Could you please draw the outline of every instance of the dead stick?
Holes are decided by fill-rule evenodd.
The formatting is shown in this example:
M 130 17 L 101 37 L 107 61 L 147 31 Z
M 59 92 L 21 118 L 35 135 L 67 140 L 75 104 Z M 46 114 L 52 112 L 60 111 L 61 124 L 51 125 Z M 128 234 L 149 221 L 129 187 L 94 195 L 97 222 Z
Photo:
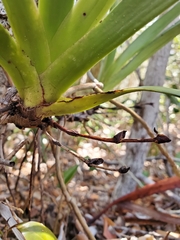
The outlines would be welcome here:
M 146 130 L 150 137 L 154 138 L 154 134 L 143 119 L 131 109 L 129 108 L 128 108 L 122 104 L 117 102 L 118 101 L 113 100 L 109 101 L 118 108 L 121 109 L 122 109 L 129 113 L 132 116 L 138 121 L 139 121 Z M 166 157 L 172 168 L 175 174 L 180 177 L 180 172 L 173 160 L 163 146 L 159 145 L 157 145 L 157 146 L 162 154 Z M 94 88 L 95 92 L 101 93 L 103 92 L 100 88 L 96 87 Z
M 69 135 L 72 136 L 77 137 L 81 137 L 94 140 L 105 142 L 114 143 L 118 144 L 121 143 L 125 143 L 142 142 L 153 142 L 159 144 L 172 141 L 166 136 L 161 134 L 157 134 L 157 136 L 153 138 L 141 139 L 124 139 L 125 135 L 125 131 L 120 132 L 117 134 L 112 138 L 105 138 L 97 136 L 82 134 L 79 133 L 75 131 L 69 130 L 58 124 L 58 123 L 51 120 L 50 124 L 55 128 L 57 128 Z
M 60 151 L 58 149 L 60 148 L 57 148 L 57 152 L 55 156 L 56 165 L 57 177 L 59 183 L 61 187 L 62 192 L 67 202 L 71 207 L 73 210 L 77 218 L 82 226 L 84 230 L 84 231 L 90 240 L 95 240 L 95 239 L 90 230 L 84 218 L 80 212 L 79 208 L 78 208 L 77 204 L 74 200 L 70 195 L 64 182 L 63 177 L 61 170 L 60 160 L 59 159 Z

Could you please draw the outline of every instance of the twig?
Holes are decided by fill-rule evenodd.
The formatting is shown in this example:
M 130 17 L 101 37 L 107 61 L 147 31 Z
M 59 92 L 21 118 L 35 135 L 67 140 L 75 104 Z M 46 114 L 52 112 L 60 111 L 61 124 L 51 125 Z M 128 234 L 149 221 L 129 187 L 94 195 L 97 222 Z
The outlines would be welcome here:
M 34 177 L 35 161 L 35 156 L 37 145 L 36 140 L 37 134 L 37 133 L 36 131 L 34 138 L 34 146 L 32 160 L 32 164 L 30 176 L 30 184 L 29 191 L 28 202 L 29 218 L 29 222 L 31 219 L 31 210 L 32 198 L 33 190 L 32 192 L 33 186 Z
M 60 125 L 56 122 L 50 119 L 50 125 L 61 130 L 62 131 L 71 136 L 77 137 L 81 137 L 94 140 L 105 142 L 120 144 L 118 143 L 124 143 L 141 142 L 153 142 L 159 144 L 172 141 L 168 138 L 168 137 L 162 134 L 157 134 L 157 136 L 152 138 L 142 139 L 124 139 L 126 132 L 127 131 L 118 132 L 120 133 L 116 134 L 113 138 L 105 138 L 97 136 L 82 134 L 79 133 L 75 131 L 71 130 L 69 130 Z
M 0 165 L 8 166 L 10 167 L 14 167 L 15 163 L 15 161 L 9 161 L 19 150 L 20 149 L 28 142 L 27 138 L 26 140 L 21 141 L 15 148 L 6 158 L 7 159 L 0 159 Z
M 146 130 L 149 136 L 153 138 L 154 136 L 154 134 L 143 119 L 137 114 L 132 109 L 128 108 L 122 104 L 114 100 L 110 100 L 111 103 L 117 107 L 117 108 L 122 109 L 127 112 L 132 116 L 138 121 L 139 121 Z M 157 145 L 157 146 L 163 155 L 166 157 L 170 164 L 175 174 L 180 177 L 180 172 L 173 160 L 168 153 L 161 145 Z M 94 89 L 94 91 L 98 93 L 102 93 L 103 92 L 97 85 Z M 90 72 L 91 74 L 89 76 L 92 81 L 96 80 L 91 72 Z
M 27 152 L 31 149 L 32 145 L 33 142 L 31 142 L 29 146 L 27 147 L 29 148 L 26 148 L 25 154 L 20 164 L 19 171 L 16 182 L 15 187 L 15 192 L 17 189 L 18 183 L 20 178 L 21 172 L 21 171 L 23 164 L 25 161 L 27 157 Z
M 59 159 L 56 159 L 57 167 L 57 175 L 58 181 L 61 187 L 62 192 L 65 197 L 66 201 L 70 204 L 72 208 L 75 213 L 75 214 L 82 226 L 89 239 L 94 240 L 95 240 L 95 239 L 91 232 L 90 231 L 88 226 L 87 225 L 85 220 L 80 212 L 78 206 L 77 208 L 77 204 L 72 197 L 71 197 L 66 188 L 66 186 L 63 179 L 62 173 L 58 166 Z
M 61 187 L 62 192 L 68 204 L 70 205 L 74 212 L 77 218 L 82 226 L 84 230 L 84 231 L 90 240 L 95 240 L 95 239 L 90 230 L 84 218 L 80 212 L 79 208 L 78 208 L 77 204 L 74 200 L 70 195 L 64 182 L 59 158 L 60 158 L 60 150 L 58 147 L 57 150 L 55 157 L 56 165 L 57 177 L 59 184 Z
M 14 206 L 16 206 L 16 202 L 14 196 L 10 187 L 10 184 L 8 178 L 7 172 L 4 170 L 4 173 L 6 181 L 7 186 L 13 201 Z
M 28 139 L 26 139 L 22 141 L 15 147 L 14 146 L 14 150 L 5 158 L 8 160 L 10 160 L 23 146 L 28 143 Z
M 38 157 L 38 176 L 37 174 L 39 185 L 40 185 L 39 189 L 40 188 L 41 199 L 41 203 L 40 216 L 41 223 L 44 223 L 44 219 L 43 215 L 44 211 L 43 196 L 44 188 L 43 190 L 43 185 L 41 179 L 40 162 L 41 164 L 42 153 L 40 141 L 41 139 L 40 140 L 42 132 L 42 131 L 40 128 L 37 133 L 37 141 Z
M 9 161 L 6 159 L 0 159 L 0 165 L 2 165 L 10 167 L 14 167 L 15 163 L 14 161 Z
M 154 138 L 154 134 L 143 119 L 131 109 L 118 102 L 114 100 L 109 101 L 117 107 L 117 108 L 122 109 L 129 113 L 132 116 L 138 121 L 139 121 L 146 130 L 149 136 L 153 138 Z M 173 160 L 168 153 L 164 148 L 164 147 L 158 144 L 157 145 L 157 146 L 163 155 L 166 157 L 170 164 L 175 174 L 180 177 L 180 172 Z M 103 92 L 100 88 L 96 87 L 94 90 L 99 93 L 101 93 Z
M 129 171 L 130 167 L 122 166 L 119 168 L 109 168 L 102 166 L 98 166 L 98 165 L 103 163 L 105 161 L 101 158 L 96 158 L 88 159 L 81 156 L 77 153 L 74 151 L 63 145 L 58 141 L 55 139 L 46 131 L 47 136 L 49 137 L 52 142 L 53 143 L 58 146 L 63 148 L 63 149 L 79 159 L 81 161 L 86 164 L 90 167 L 92 167 L 108 171 L 116 171 L 122 174 L 127 173 Z

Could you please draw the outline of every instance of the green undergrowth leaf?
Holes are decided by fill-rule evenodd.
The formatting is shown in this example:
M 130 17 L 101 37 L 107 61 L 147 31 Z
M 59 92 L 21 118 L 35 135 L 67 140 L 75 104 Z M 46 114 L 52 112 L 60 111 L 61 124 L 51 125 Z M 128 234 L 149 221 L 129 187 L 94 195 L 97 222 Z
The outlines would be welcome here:
M 45 226 L 42 224 L 38 222 L 32 221 L 29 222 L 20 224 L 17 225 L 17 227 L 21 233 L 22 233 L 26 240 L 57 240 L 57 239 L 53 233 Z
M 115 91 L 111 91 L 103 93 L 93 94 L 86 96 L 72 98 L 66 98 L 59 100 L 59 101 L 48 106 L 44 106 L 41 108 L 37 108 L 37 116 L 39 116 L 43 118 L 55 115 L 58 116 L 75 113 L 90 109 L 103 103 L 117 97 L 127 94 L 140 91 L 149 91 L 156 92 L 173 95 L 177 97 L 180 97 L 180 90 L 176 89 L 168 88 L 157 86 L 144 86 L 142 87 L 128 88 L 120 90 Z
M 75 175 L 77 171 L 78 165 L 75 165 L 68 168 L 68 169 L 63 172 L 63 176 L 65 184 L 68 184 L 74 176 Z

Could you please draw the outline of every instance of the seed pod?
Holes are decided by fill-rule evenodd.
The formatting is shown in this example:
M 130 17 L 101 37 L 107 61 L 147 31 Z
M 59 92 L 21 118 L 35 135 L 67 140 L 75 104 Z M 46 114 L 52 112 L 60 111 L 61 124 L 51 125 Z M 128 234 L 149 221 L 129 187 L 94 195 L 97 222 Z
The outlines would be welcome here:
M 123 174 L 127 173 L 130 169 L 130 167 L 122 166 L 121 166 L 119 170 L 119 173 Z
M 99 165 L 103 163 L 105 161 L 101 158 L 95 158 L 91 159 L 88 159 L 87 163 L 89 167 L 90 166 L 93 164 L 96 165 Z
M 162 143 L 166 143 L 171 141 L 171 139 L 169 139 L 166 135 L 160 134 L 159 134 L 154 138 L 155 142 L 156 143 L 161 144 Z
M 118 143 L 116 144 L 120 143 L 121 140 L 124 139 L 127 131 L 123 130 L 125 131 L 122 131 L 115 135 L 113 138 L 115 142 L 116 143 Z

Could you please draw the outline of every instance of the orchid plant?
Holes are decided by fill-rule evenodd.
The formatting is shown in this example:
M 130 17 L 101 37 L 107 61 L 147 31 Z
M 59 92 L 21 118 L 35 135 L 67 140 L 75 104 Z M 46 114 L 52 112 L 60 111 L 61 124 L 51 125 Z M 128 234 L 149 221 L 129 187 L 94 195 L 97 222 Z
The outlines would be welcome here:
M 105 84 L 105 89 L 109 90 L 109 87 L 114 87 L 118 81 L 134 70 L 138 65 L 174 37 L 180 32 L 180 22 L 177 22 L 174 26 L 164 29 L 179 13 L 180 5 L 177 0 L 152 0 L 150 4 L 148 0 L 125 0 L 121 1 L 109 0 L 74 1 L 75 0 L 39 0 L 38 4 L 33 0 L 2 0 L 5 8 L 12 31 L 12 35 L 0 24 L 0 63 L 11 79 L 18 93 L 18 97 L 11 103 L 9 108 L 6 107 L 2 112 L 7 112 L 6 108 L 12 113 L 0 120 L 2 124 L 12 122 L 21 127 L 30 127 L 39 126 L 42 120 L 54 115 L 58 116 L 78 112 L 89 109 L 118 96 L 136 91 L 156 91 L 180 96 L 180 91 L 161 87 L 144 87 L 123 89 L 118 91 L 106 92 L 84 96 L 76 98 L 68 98 L 63 95 L 75 82 L 95 64 L 108 54 L 110 53 L 108 60 L 104 66 L 105 72 L 100 78 Z M 141 28 L 159 15 L 166 10 L 168 11 L 164 15 L 150 27 L 136 40 L 132 43 L 129 47 L 121 56 L 114 60 L 113 49 L 115 49 L 126 40 Z M 113 59 L 116 64 L 111 64 Z M 110 77 L 113 71 L 113 78 Z M 108 88 L 106 82 L 109 82 Z
M 12 31 L 11 33 L 0 23 L 0 64 L 12 81 L 14 88 L 9 91 L 2 102 L 2 107 L 0 110 L 0 124 L 13 123 L 20 128 L 31 127 L 42 127 L 48 124 L 49 117 L 70 114 L 87 110 L 121 95 L 137 91 L 155 91 L 180 97 L 180 91 L 176 89 L 148 86 L 133 88 L 122 89 L 117 91 L 111 91 L 117 84 L 121 80 L 138 67 L 144 60 L 148 58 L 160 48 L 180 33 L 180 20 L 170 27 L 167 26 L 179 15 L 180 8 L 180 4 L 178 0 L 138 0 L 93 0 L 89 1 L 81 0 L 76 1 L 72 0 L 18 0 L 14 1 L 10 0 L 3 0 L 3 2 Z M 78 79 L 103 58 L 99 78 L 104 84 L 106 92 L 99 93 L 71 98 L 66 96 L 66 92 Z M 147 24 L 154 20 L 154 21 L 120 56 L 115 57 L 116 48 Z M 29 222 L 28 225 L 20 225 L 19 228 L 27 240 L 32 238 L 32 230 L 36 232 L 38 230 L 34 226 L 34 222 Z M 40 225 L 40 229 L 48 236 L 43 235 L 43 239 L 56 239 L 54 235 Z M 105 139 L 108 141 L 114 141 L 117 143 L 124 133 L 117 134 L 113 139 Z M 66 130 L 61 127 L 60 129 L 71 135 L 76 134 L 72 131 Z M 148 140 L 161 143 L 161 138 L 160 140 L 156 138 Z M 53 127 L 59 127 L 55 122 Z M 41 232 L 38 239 L 42 239 Z M 164 12 L 163 16 L 159 16 Z

